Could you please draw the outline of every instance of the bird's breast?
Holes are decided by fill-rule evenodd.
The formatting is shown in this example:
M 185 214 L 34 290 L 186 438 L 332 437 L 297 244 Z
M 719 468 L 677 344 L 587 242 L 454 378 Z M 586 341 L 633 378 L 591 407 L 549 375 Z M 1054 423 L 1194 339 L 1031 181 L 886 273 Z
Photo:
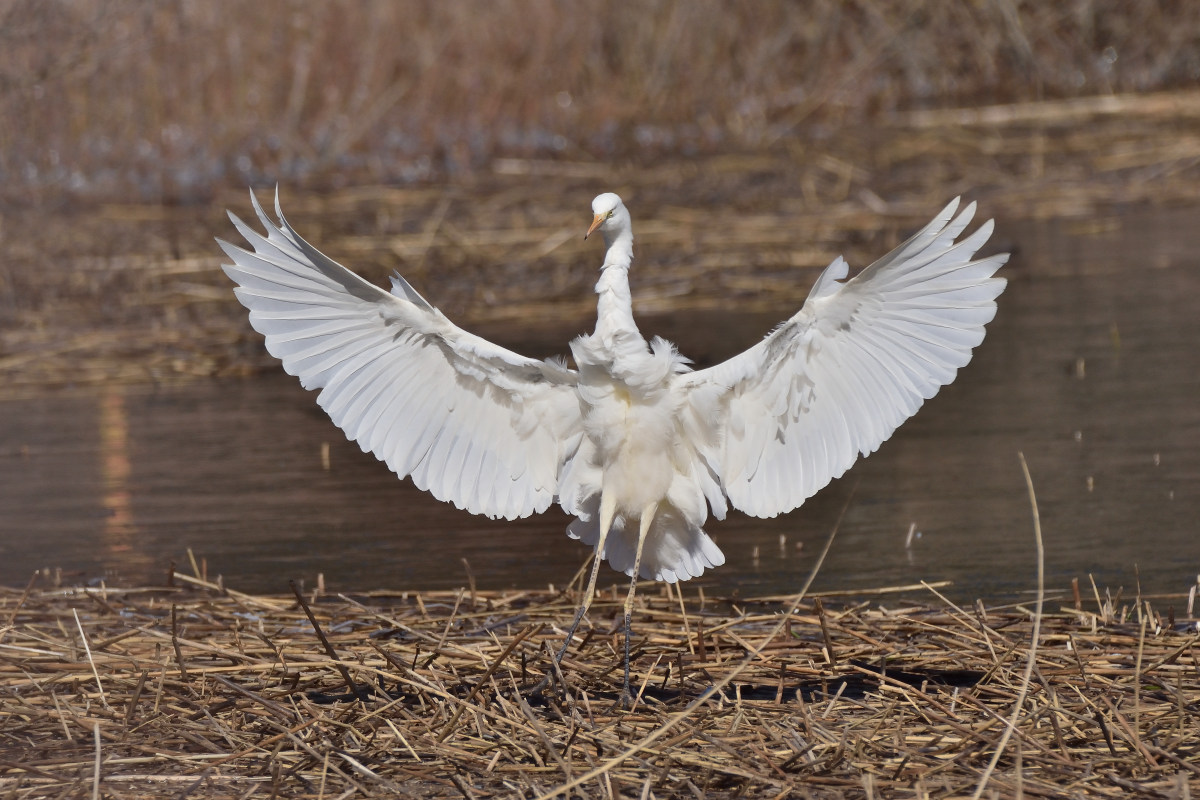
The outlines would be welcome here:
M 603 492 L 614 496 L 622 513 L 638 514 L 651 503 L 660 502 L 666 495 L 676 471 L 673 460 L 677 427 L 672 405 L 666 392 L 645 393 L 641 387 L 632 387 L 609 376 L 607 380 L 580 387 L 585 436 L 591 441 L 594 464 L 601 476 Z

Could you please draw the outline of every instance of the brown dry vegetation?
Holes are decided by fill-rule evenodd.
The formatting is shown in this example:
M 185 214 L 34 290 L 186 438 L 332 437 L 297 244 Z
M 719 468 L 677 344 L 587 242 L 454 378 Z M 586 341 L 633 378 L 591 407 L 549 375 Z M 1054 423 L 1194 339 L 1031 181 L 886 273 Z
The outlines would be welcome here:
M 608 620 L 620 612 L 622 594 L 601 596 L 590 615 L 595 623 L 563 662 L 566 688 L 532 695 L 578 599 L 570 592 L 308 595 L 313 620 L 295 598 L 251 596 L 180 574 L 174 587 L 0 591 L 0 790 L 8 797 L 447 797 L 935 798 L 983 797 L 1186 798 L 1200 786 L 1200 675 L 1196 621 L 1162 616 L 1171 599 L 1052 601 L 1039 623 L 1030 607 L 964 609 L 940 602 L 932 608 L 885 596 L 851 606 L 785 599 L 731 601 L 644 591 L 636 625 L 634 682 L 640 696 L 631 712 L 613 708 L 620 681 L 620 636 Z
M 825 138 L 911 111 L 1190 88 L 1200 79 L 1200 9 L 1195 3 L 1135 1 L 1062 4 L 1005 1 L 958 3 L 815 0 L 804 3 L 623 1 L 583 7 L 546 0 L 505 0 L 491 3 L 393 2 L 132 2 L 9 0 L 0 5 L 2 102 L 0 132 L 5 197 L 23 202 L 46 194 L 191 202 L 227 185 L 261 181 L 331 185 L 454 176 L 489 167 L 494 158 L 543 156 L 646 163 L 667 156 L 759 149 L 788 138 Z
M 247 373 L 268 364 L 225 280 L 211 236 L 232 234 L 221 208 L 248 209 L 243 186 L 281 183 L 291 219 L 305 236 L 375 280 L 399 268 L 448 313 L 467 324 L 585 316 L 595 255 L 575 240 L 592 194 L 616 188 L 634 211 L 642 254 L 635 289 L 642 313 L 739 299 L 785 310 L 802 297 L 816 270 L 841 251 L 861 266 L 956 193 L 982 201 L 989 217 L 1088 216 L 1098 207 L 1122 202 L 1193 203 L 1200 169 L 1200 5 L 1182 2 L 900 4 L 822 0 L 813 3 L 619 2 L 587 7 L 541 0 L 487 3 L 391 2 L 54 2 L 2 0 L 0 21 L 0 392 L 28 394 L 45 387 Z

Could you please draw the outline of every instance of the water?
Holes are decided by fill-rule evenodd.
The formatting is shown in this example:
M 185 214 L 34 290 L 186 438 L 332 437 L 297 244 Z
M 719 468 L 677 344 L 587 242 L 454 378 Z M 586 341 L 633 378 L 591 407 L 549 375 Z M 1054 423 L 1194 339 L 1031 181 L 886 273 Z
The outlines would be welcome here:
M 1029 501 L 1017 454 L 1025 452 L 1036 488 L 1045 539 L 1047 586 L 1061 590 L 1076 576 L 1090 595 L 1089 573 L 1104 592 L 1186 593 L 1200 571 L 1200 376 L 1193 351 L 1200 339 L 1200 232 L 1191 212 L 1134 211 L 1090 224 L 1052 223 L 1000 231 L 998 239 L 1017 252 L 999 314 L 971 365 L 875 454 L 793 513 L 768 522 L 737 515 L 707 527 L 727 555 L 727 564 L 701 579 L 708 592 L 749 595 L 794 592 L 802 583 L 843 507 L 848 509 L 814 590 L 859 589 L 924 581 L 952 581 L 951 597 L 997 601 L 1018 597 L 1035 585 L 1035 558 Z M 61 567 L 69 580 L 161 581 L 171 560 L 188 570 L 188 547 L 230 585 L 248 591 L 285 591 L 289 577 L 313 582 L 320 572 L 331 590 L 451 588 L 467 584 L 466 558 L 480 588 L 560 586 L 573 576 L 587 554 L 563 533 L 567 518 L 558 510 L 518 523 L 478 519 L 423 495 L 345 439 L 294 380 L 281 373 L 263 378 L 163 389 L 137 388 L 0 403 L 0 584 L 23 585 L 36 568 Z M 771 315 L 689 314 L 643 321 L 643 331 L 670 336 L 699 361 L 725 357 L 756 341 L 787 309 Z M 536 356 L 565 349 L 565 330 L 487 332 Z

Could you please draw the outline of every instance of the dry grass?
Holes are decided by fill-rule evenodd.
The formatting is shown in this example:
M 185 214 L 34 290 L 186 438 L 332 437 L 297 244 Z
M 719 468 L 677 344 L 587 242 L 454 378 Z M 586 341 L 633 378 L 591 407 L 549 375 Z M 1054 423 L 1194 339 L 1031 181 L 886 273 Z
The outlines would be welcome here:
M 1087 216 L 1112 203 L 1194 203 L 1199 164 L 1200 5 L 1188 3 L 1097 3 L 1072 6 L 1004 1 L 950 6 L 925 3 L 612 3 L 582 12 L 549 0 L 454 5 L 423 0 L 305 4 L 0 0 L 0 316 L 0 395 L 31 394 L 46 388 L 243 374 L 269 366 L 223 276 L 211 236 L 232 234 L 221 208 L 247 209 L 243 186 L 282 184 L 291 219 L 308 238 L 376 281 L 398 268 L 454 319 L 473 327 L 551 318 L 559 324 L 589 317 L 595 253 L 577 241 L 589 198 L 603 189 L 622 191 L 635 214 L 641 259 L 635 287 L 640 314 L 730 302 L 787 311 L 802 299 L 816 271 L 840 252 L 862 265 L 956 194 L 966 193 L 997 218 Z
M 250 596 L 180 574 L 175 587 L 5 590 L 0 598 L 0 790 L 8 797 L 549 797 L 582 778 L 564 797 L 957 797 L 973 793 L 1010 719 L 1012 735 L 983 796 L 1186 797 L 1200 785 L 1200 668 L 1196 619 L 1167 619 L 1147 601 L 1118 610 L 1106 602 L 1070 604 L 1043 615 L 1036 654 L 1030 652 L 1033 612 L 1025 607 L 963 609 L 940 602 L 931 607 L 879 596 L 867 603 L 790 605 L 787 597 L 736 602 L 645 590 L 636 625 L 635 684 L 642 692 L 632 713 L 612 708 L 621 679 L 617 617 L 623 597 L 601 596 L 561 672 L 567 689 L 530 697 L 523 693 L 540 679 L 578 600 L 569 592 L 375 594 L 332 597 L 310 591 L 303 608 L 295 598 Z
M 639 267 L 633 277 L 636 309 L 642 315 L 716 306 L 790 314 L 802 301 L 818 271 L 840 253 L 862 266 L 893 246 L 955 194 L 963 193 L 1003 223 L 1030 217 L 1103 217 L 1105 209 L 1122 203 L 1193 204 L 1200 170 L 1200 92 L 1167 95 L 1115 97 L 1100 103 L 1038 103 L 938 112 L 961 117 L 961 125 L 943 128 L 934 112 L 900 115 L 885 127 L 819 144 L 790 144 L 768 153 L 665 160 L 651 167 L 607 167 L 588 162 L 501 159 L 487 176 L 434 187 L 367 186 L 319 193 L 284 185 L 283 204 L 296 229 L 328 253 L 381 285 L 390 270 L 398 270 L 453 319 L 486 334 L 518 322 L 555 326 L 554 340 L 563 341 L 594 315 L 595 248 L 579 240 L 589 198 L 602 189 L 617 189 L 635 212 Z M 159 382 L 244 374 L 274 367 L 234 299 L 212 237 L 235 235 L 221 209 L 250 213 L 241 188 L 222 192 L 204 206 L 99 203 L 48 216 L 36 205 L 5 214 L 0 282 L 0 394 L 9 396 L 60 387 L 120 382 Z
M 1191 88 L 1200 74 L 1200 7 L 1188 2 L 1099 2 L 1067 6 L 1010 0 L 965 4 L 821 0 L 809 3 L 615 2 L 584 10 L 550 0 L 463 4 L 421 0 L 298 4 L 282 0 L 216 3 L 4 0 L 0 5 L 0 154 L 4 197 L 22 204 L 60 196 L 194 202 L 227 185 L 276 180 L 320 186 L 462 177 L 506 156 L 654 163 L 660 156 L 755 150 L 783 140 L 818 141 L 877 124 L 896 112 Z

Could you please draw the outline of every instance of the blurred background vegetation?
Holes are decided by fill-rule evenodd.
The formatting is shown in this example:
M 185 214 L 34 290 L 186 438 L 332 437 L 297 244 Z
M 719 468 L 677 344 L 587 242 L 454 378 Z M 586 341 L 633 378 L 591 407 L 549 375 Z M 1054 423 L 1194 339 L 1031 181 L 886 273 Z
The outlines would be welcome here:
M 312 240 L 374 279 L 400 268 L 448 312 L 473 323 L 583 312 L 593 275 L 576 236 L 592 195 L 612 188 L 627 195 L 647 257 L 659 267 L 639 288 L 651 310 L 767 293 L 776 305 L 802 299 L 807 282 L 796 275 L 845 251 L 859 264 L 959 192 L 985 201 L 988 216 L 1087 216 L 1098 203 L 1194 201 L 1200 150 L 1200 4 L 1183 0 L 884 2 L 873 0 L 738 3 L 713 0 L 572 3 L 544 0 L 450 3 L 433 0 L 202 2 L 198 0 L 0 0 L 0 373 L 15 387 L 242 373 L 267 364 L 221 274 L 212 235 L 231 235 L 220 209 L 247 210 L 245 186 L 282 187 L 292 222 Z
M 447 3 L 436 0 L 203 2 L 196 0 L 9 0 L 0 5 L 1 169 L 6 200 L 23 203 L 62 193 L 75 197 L 196 203 L 228 185 L 279 181 L 316 187 L 445 179 L 488 169 L 497 157 L 538 157 L 651 163 L 658 158 L 765 149 L 786 139 L 832 138 L 908 111 L 1191 88 L 1200 80 L 1200 5 L 1185 1 L 1130 0 L 1053 3 L 994 0 L 883 3 L 878 0 L 740 3 L 715 0 L 656 0 L 578 4 L 546 0 Z

